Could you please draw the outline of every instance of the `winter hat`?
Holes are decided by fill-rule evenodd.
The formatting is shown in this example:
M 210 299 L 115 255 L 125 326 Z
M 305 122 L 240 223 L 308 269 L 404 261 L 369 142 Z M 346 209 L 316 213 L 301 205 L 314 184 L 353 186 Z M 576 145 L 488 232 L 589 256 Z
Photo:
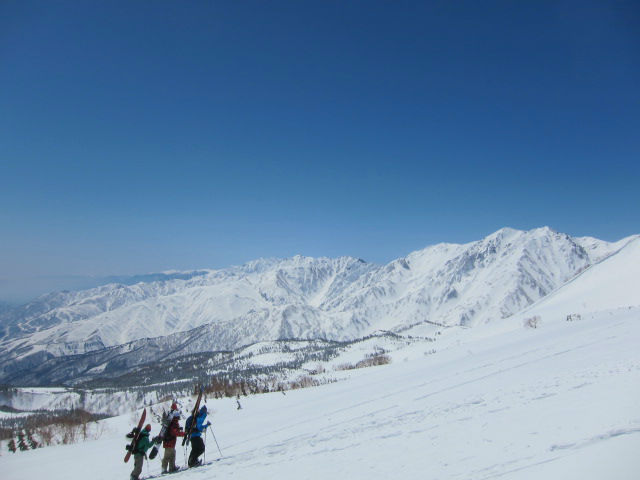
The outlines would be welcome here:
M 206 405 L 203 405 L 200 410 L 200 414 L 207 413 L 207 409 Z
M 171 410 L 178 410 L 178 406 L 176 402 L 173 402 L 171 406 Z
M 152 425 L 148 424 L 145 426 L 145 430 L 147 431 L 151 431 L 151 426 Z

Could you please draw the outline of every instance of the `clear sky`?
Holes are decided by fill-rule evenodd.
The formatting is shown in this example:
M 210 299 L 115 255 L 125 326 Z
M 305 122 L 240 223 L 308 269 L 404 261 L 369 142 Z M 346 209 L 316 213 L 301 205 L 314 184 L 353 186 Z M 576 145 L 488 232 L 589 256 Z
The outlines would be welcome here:
M 546 225 L 566 233 L 615 240 L 640 231 L 640 4 L 636 1 L 270 1 L 48 1 L 8 0 L 0 2 L 0 301 L 34 277 L 141 273 L 172 269 L 219 268 L 261 257 L 353 255 L 380 264 L 439 241 L 466 242 L 479 239 L 504 226 L 525 229 Z

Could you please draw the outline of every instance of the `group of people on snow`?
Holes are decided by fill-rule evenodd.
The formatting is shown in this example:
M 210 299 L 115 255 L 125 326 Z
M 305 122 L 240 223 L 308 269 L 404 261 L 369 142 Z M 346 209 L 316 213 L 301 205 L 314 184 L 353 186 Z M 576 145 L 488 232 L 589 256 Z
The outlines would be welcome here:
M 162 473 L 171 473 L 180 469 L 176 465 L 176 443 L 178 437 L 183 437 L 187 434 L 179 424 L 181 414 L 176 403 L 174 402 L 169 413 L 170 422 L 162 439 L 164 454 L 162 458 Z M 191 450 L 188 461 L 188 467 L 194 467 L 201 464 L 200 456 L 205 452 L 205 445 L 201 435 L 211 424 L 211 422 L 204 423 L 207 416 L 207 408 L 204 404 L 197 413 L 195 419 L 190 419 L 193 424 L 190 435 Z M 154 440 L 150 439 L 151 425 L 147 424 L 141 432 L 132 452 L 134 459 L 134 468 L 131 474 L 130 480 L 138 480 L 141 473 L 146 453 L 155 444 Z

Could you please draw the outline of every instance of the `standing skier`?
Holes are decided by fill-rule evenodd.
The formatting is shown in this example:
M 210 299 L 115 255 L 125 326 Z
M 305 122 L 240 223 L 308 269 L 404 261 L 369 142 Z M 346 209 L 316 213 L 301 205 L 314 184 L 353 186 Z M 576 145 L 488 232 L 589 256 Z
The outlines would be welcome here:
M 149 434 L 151 430 L 151 425 L 147 424 L 140 434 L 140 436 L 133 449 L 134 461 L 134 468 L 131 474 L 130 480 L 139 480 L 139 475 L 141 474 L 146 451 L 154 444 L 149 438 Z
M 204 423 L 207 416 L 207 408 L 204 404 L 200 409 L 200 410 L 195 419 L 191 420 L 196 422 L 191 433 L 191 439 L 192 449 L 188 461 L 188 466 L 193 467 L 201 464 L 201 462 L 198 458 L 205 450 L 205 445 L 202 439 L 201 435 L 211 424 L 211 422 Z
M 183 437 L 185 434 L 179 425 L 180 412 L 179 412 L 177 404 L 174 402 L 171 406 L 171 410 L 169 414 L 172 418 L 165 435 L 163 443 L 164 451 L 164 455 L 162 461 L 162 473 L 170 473 L 179 470 L 175 463 L 176 457 L 176 451 L 175 449 L 177 437 Z

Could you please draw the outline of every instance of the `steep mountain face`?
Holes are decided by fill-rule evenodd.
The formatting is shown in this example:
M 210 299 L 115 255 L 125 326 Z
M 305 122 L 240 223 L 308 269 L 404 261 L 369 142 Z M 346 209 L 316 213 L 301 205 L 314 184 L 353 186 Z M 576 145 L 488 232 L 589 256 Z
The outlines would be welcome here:
M 258 260 L 239 267 L 215 271 L 200 271 L 133 285 L 112 284 L 77 292 L 63 292 L 47 295 L 27 305 L 3 314 L 4 333 L 0 345 L 3 377 L 55 357 L 85 354 L 119 346 L 144 344 L 150 337 L 165 350 L 211 351 L 235 348 L 259 341 L 295 338 L 306 339 L 352 340 L 379 330 L 399 331 L 421 323 L 469 326 L 512 315 L 554 290 L 586 268 L 622 247 L 625 243 L 611 244 L 593 239 L 575 239 L 545 227 L 525 232 L 504 228 L 482 240 L 464 245 L 440 244 L 423 249 L 383 266 L 370 264 L 355 258 L 320 259 L 298 256 L 283 260 Z
M 511 315 L 559 286 L 591 263 L 588 253 L 568 236 L 545 228 L 524 232 L 505 228 L 480 241 L 464 245 L 441 244 L 418 251 L 364 276 L 339 297 L 329 300 L 329 308 L 351 315 L 351 320 L 379 329 L 398 330 L 416 323 L 433 322 L 448 325 L 472 325 Z

